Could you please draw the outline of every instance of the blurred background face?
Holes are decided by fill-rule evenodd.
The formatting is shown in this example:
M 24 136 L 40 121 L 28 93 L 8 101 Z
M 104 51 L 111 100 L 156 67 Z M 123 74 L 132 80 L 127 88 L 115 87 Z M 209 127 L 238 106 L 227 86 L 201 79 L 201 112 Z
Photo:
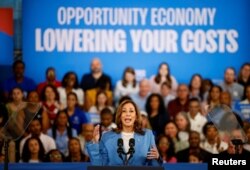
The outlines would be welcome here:
M 231 107 L 231 103 L 232 103 L 230 94 L 227 92 L 222 92 L 220 96 L 220 100 L 221 104 L 224 104 L 230 107 Z
M 146 80 L 142 80 L 140 83 L 139 88 L 139 92 L 140 96 L 144 97 L 147 96 L 150 90 L 150 86 L 148 81 Z
M 57 125 L 62 126 L 67 126 L 68 120 L 68 118 L 65 112 L 60 112 L 60 114 L 58 116 L 57 121 Z
M 250 76 L 250 65 L 246 65 L 242 68 L 241 73 L 242 77 L 246 79 L 248 79 Z
M 168 66 L 166 64 L 162 64 L 159 69 L 159 72 L 161 76 L 167 76 L 168 74 Z
M 163 137 L 159 140 L 158 147 L 159 151 L 165 153 L 166 153 L 169 147 L 169 142 L 167 137 Z
M 185 85 L 180 85 L 177 90 L 177 95 L 179 99 L 187 99 L 188 97 L 189 91 L 187 86 Z
M 176 121 L 177 126 L 179 130 L 186 130 L 188 123 L 184 116 L 180 114 L 177 114 L 176 117 L 175 121 Z
M 77 153 L 81 152 L 81 147 L 79 141 L 75 139 L 70 139 L 69 142 L 69 152 L 72 153 Z
M 48 70 L 46 77 L 48 81 L 54 81 L 56 79 L 55 70 L 53 69 L 49 69 L 51 70 Z
M 161 95 L 165 97 L 166 96 L 170 93 L 170 88 L 166 85 L 162 85 L 161 88 Z
M 150 105 L 152 110 L 158 110 L 160 102 L 159 101 L 158 97 L 154 96 L 153 96 L 150 101 Z
M 100 60 L 96 59 L 94 59 L 91 64 L 91 71 L 94 73 L 98 73 L 102 72 L 102 66 Z
M 141 115 L 141 120 L 142 128 L 147 128 L 149 123 L 148 117 L 143 115 Z
M 32 138 L 29 142 L 28 147 L 32 155 L 33 154 L 38 154 L 39 152 L 39 144 L 37 140 L 33 139 Z
M 211 140 L 216 139 L 216 138 L 218 135 L 217 129 L 213 126 L 211 126 L 207 128 L 206 136 L 208 140 Z
M 69 74 L 67 78 L 67 86 L 72 87 L 73 87 L 76 81 L 76 76 L 73 74 Z
M 194 78 L 192 80 L 191 84 L 192 88 L 196 89 L 200 89 L 202 81 L 199 76 L 194 76 Z
M 15 67 L 13 71 L 16 78 L 18 78 L 23 77 L 24 71 L 24 65 L 22 63 L 18 63 Z
M 13 89 L 12 93 L 12 97 L 14 102 L 18 102 L 22 101 L 23 97 L 23 93 L 20 89 L 16 88 L 14 89 Z
M 227 69 L 225 72 L 224 77 L 225 81 L 227 84 L 231 84 L 234 83 L 235 78 L 235 74 L 234 70 L 230 69 Z
M 197 114 L 200 110 L 200 106 L 199 102 L 193 101 L 189 103 L 189 112 L 192 116 L 193 115 Z
M 46 87 L 45 94 L 47 100 L 54 100 L 56 97 L 55 93 L 51 87 Z
M 126 72 L 125 75 L 125 80 L 130 83 L 132 83 L 134 81 L 135 77 L 135 75 L 134 75 L 130 72 Z
M 34 135 L 39 136 L 41 132 L 41 125 L 39 121 L 38 120 L 35 120 L 31 121 L 31 122 L 29 126 L 30 131 L 32 135 Z
M 97 97 L 97 101 L 98 105 L 106 105 L 107 100 L 107 96 L 103 93 L 100 93 Z
M 211 89 L 211 93 L 210 96 L 211 94 L 211 99 L 214 100 L 219 100 L 220 98 L 220 93 L 221 93 L 219 89 L 220 88 L 214 87 Z
M 169 137 L 171 138 L 175 138 L 177 136 L 178 130 L 175 124 L 171 122 L 167 124 L 166 123 L 165 130 L 165 135 L 171 136 Z
M 110 114 L 104 114 L 102 115 L 101 116 L 101 122 L 104 127 L 108 127 L 110 124 L 111 126 L 111 124 L 113 120 L 113 116 Z
M 40 101 L 38 93 L 35 91 L 31 91 L 33 92 L 30 92 L 27 98 L 28 102 L 34 102 L 35 103 Z
M 192 155 L 189 155 L 189 162 L 192 163 L 200 163 L 200 162 L 199 158 L 194 155 L 190 154 Z
M 83 124 L 82 127 L 83 131 L 82 129 L 82 133 L 86 141 L 91 141 L 93 137 L 94 125 L 92 124 Z
M 73 106 L 74 108 L 77 103 L 77 100 L 75 96 L 73 95 L 68 95 L 67 100 L 67 107 L 72 108 Z
M 62 162 L 63 160 L 62 161 L 62 156 L 58 150 L 55 150 L 51 152 L 49 156 L 50 158 L 50 162 Z
M 199 147 L 200 142 L 200 138 L 199 134 L 195 133 L 191 133 L 189 136 L 189 143 L 191 148 L 195 148 Z

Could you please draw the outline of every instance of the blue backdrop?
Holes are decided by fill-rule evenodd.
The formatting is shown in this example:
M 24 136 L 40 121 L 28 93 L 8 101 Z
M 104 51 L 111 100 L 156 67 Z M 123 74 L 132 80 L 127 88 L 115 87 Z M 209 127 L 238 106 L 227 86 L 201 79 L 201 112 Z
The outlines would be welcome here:
M 169 63 L 172 74 L 177 78 L 178 82 L 188 82 L 193 74 L 199 72 L 204 78 L 210 78 L 215 80 L 222 79 L 225 68 L 232 65 L 237 71 L 243 63 L 249 61 L 250 47 L 249 49 L 250 27 L 250 0 L 218 0 L 214 1 L 208 0 L 141 0 L 128 1 L 98 0 L 84 1 L 86 0 L 35 0 L 23 0 L 23 59 L 27 63 L 26 74 L 34 79 L 37 83 L 43 81 L 45 77 L 45 71 L 48 66 L 55 66 L 59 80 L 66 72 L 72 70 L 77 72 L 80 79 L 84 73 L 89 72 L 89 65 L 92 58 L 97 57 L 101 58 L 104 66 L 104 71 L 112 76 L 113 83 L 120 79 L 123 71 L 126 66 L 131 66 L 139 70 L 145 70 L 147 78 L 156 73 L 158 65 L 163 61 Z

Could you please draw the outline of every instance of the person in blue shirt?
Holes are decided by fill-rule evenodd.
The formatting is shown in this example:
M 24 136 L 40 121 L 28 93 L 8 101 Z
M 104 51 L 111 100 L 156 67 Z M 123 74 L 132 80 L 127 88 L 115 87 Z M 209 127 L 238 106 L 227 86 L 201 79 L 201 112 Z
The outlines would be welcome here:
M 12 66 L 13 72 L 13 76 L 5 80 L 3 83 L 4 96 L 7 100 L 12 89 L 18 87 L 23 90 L 25 96 L 26 98 L 27 93 L 31 91 L 36 90 L 36 86 L 35 82 L 31 78 L 24 76 L 25 67 L 25 63 L 23 61 L 19 60 L 18 60 L 14 62 Z
M 83 124 L 88 123 L 88 120 L 84 111 L 80 109 L 80 108 L 77 104 L 77 95 L 73 92 L 69 92 L 67 96 L 67 108 L 65 110 L 69 117 L 69 121 L 71 124 L 72 128 L 76 129 L 78 134 L 80 134 L 81 130 Z
M 141 166 L 145 165 L 152 166 L 159 166 L 162 164 L 162 160 L 156 147 L 155 140 L 154 136 L 151 130 L 141 128 L 141 123 L 140 113 L 136 105 L 132 100 L 126 100 L 120 104 L 117 110 L 116 119 L 117 129 L 107 132 L 100 136 L 100 132 L 99 125 L 96 126 L 93 133 L 93 138 L 92 142 L 87 142 L 86 146 L 92 165 L 126 165 Z

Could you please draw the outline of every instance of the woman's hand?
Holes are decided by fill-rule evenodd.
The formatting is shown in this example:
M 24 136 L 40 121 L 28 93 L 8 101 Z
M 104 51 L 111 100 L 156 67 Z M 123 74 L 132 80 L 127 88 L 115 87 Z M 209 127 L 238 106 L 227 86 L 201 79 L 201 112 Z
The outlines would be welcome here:
M 150 150 L 147 154 L 147 159 L 159 159 L 159 153 L 156 147 L 154 145 L 153 148 L 152 146 Z
M 93 141 L 94 143 L 98 143 L 99 141 L 100 135 L 99 131 L 100 125 L 99 124 L 94 127 L 93 136 Z

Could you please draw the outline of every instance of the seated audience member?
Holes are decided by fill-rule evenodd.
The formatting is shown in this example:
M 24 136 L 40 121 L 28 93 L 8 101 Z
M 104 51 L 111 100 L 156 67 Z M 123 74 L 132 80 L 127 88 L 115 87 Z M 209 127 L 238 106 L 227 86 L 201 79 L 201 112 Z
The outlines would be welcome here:
M 91 72 L 87 74 L 84 74 L 81 81 L 81 85 L 80 85 L 82 89 L 86 92 L 88 90 L 96 88 L 106 90 L 110 90 L 112 89 L 111 84 L 111 80 L 110 76 L 109 76 L 104 73 L 103 72 L 102 68 L 102 64 L 99 58 L 94 58 L 91 62 Z
M 51 150 L 46 154 L 45 158 L 45 162 L 52 162 L 57 163 L 64 162 L 65 160 L 65 156 L 57 149 L 53 149 Z
M 7 103 L 6 106 L 7 109 L 9 114 L 18 112 L 18 111 L 23 109 L 25 107 L 24 96 L 22 89 L 18 87 L 16 87 L 12 89 L 10 93 L 10 102 Z
M 41 99 L 43 107 L 43 108 L 48 114 L 49 119 L 50 121 L 50 125 L 52 125 L 59 110 L 61 110 L 65 107 L 59 102 L 59 95 L 56 89 L 53 85 L 46 85 L 42 91 L 41 94 Z
M 56 148 L 66 156 L 68 155 L 68 140 L 73 137 L 77 137 L 77 132 L 75 129 L 71 128 L 71 123 L 70 125 L 68 114 L 64 111 L 59 111 L 57 114 L 56 118 L 53 125 L 52 124 L 52 128 L 47 131 L 47 134 L 55 140 L 56 144 Z
M 202 87 L 202 83 L 203 79 L 201 75 L 199 74 L 194 74 L 191 79 L 189 85 L 189 98 L 196 98 L 200 100 L 198 101 L 202 101 L 203 100 Z
M 246 88 L 246 87 L 250 85 L 250 63 L 248 62 L 249 63 L 245 63 L 241 66 L 240 71 L 238 75 L 237 82 L 244 87 L 245 90 Z
M 167 82 L 164 82 L 162 83 L 160 93 L 164 100 L 164 106 L 167 108 L 169 102 L 175 99 L 176 97 L 174 95 L 170 94 L 171 86 L 171 84 L 170 83 L 166 81 Z
M 36 85 L 34 81 L 31 78 L 24 76 L 25 67 L 25 63 L 23 61 L 19 60 L 18 60 L 14 62 L 12 66 L 13 74 L 13 76 L 7 79 L 3 82 L 3 88 L 5 100 L 9 98 L 9 94 L 13 88 L 18 87 L 23 90 L 24 97 L 26 97 L 26 96 L 29 91 L 36 90 Z
M 210 89 L 208 95 L 206 103 L 205 100 L 202 104 L 202 111 L 204 116 L 207 116 L 207 112 L 206 111 L 207 109 L 212 108 L 221 104 L 220 98 L 221 92 L 222 94 L 222 89 L 221 87 L 217 85 L 213 85 Z
M 109 105 L 108 101 L 108 97 L 105 91 L 104 91 L 101 90 L 97 92 L 96 97 L 96 101 L 95 105 L 91 106 L 89 110 L 87 111 L 90 113 L 94 113 L 100 115 L 100 113 L 102 110 L 103 109 L 107 107 L 112 111 L 112 113 L 114 112 L 114 108 L 110 105 Z
M 142 79 L 139 83 L 139 92 L 130 96 L 132 100 L 136 103 L 139 109 L 140 110 L 146 111 L 145 110 L 145 106 L 147 99 L 150 94 L 150 89 L 151 89 L 149 80 L 145 79 Z
M 244 131 L 248 139 L 247 144 L 246 142 L 243 146 L 244 149 L 250 152 L 250 123 L 247 123 L 244 127 Z
M 61 82 L 57 80 L 56 79 L 56 72 L 54 68 L 52 67 L 48 67 L 46 70 L 46 72 L 45 77 L 46 75 L 46 80 L 43 82 L 39 83 L 37 87 L 37 91 L 40 97 L 40 95 L 42 90 L 45 86 L 49 84 L 55 86 L 56 88 L 61 86 Z
M 116 84 L 116 86 L 114 92 L 114 99 L 116 103 L 117 104 L 121 97 L 126 96 L 131 96 L 129 95 L 138 93 L 139 89 L 139 86 L 137 82 L 136 83 L 135 70 L 131 67 L 127 67 L 124 71 L 123 73 L 122 80 L 119 80 Z
M 205 150 L 213 154 L 217 154 L 227 149 L 228 147 L 227 143 L 226 143 L 223 141 L 221 139 L 219 135 L 218 131 L 212 122 L 208 122 L 204 125 L 203 129 L 203 133 L 205 137 L 205 141 L 201 142 L 201 144 L 200 146 Z
M 174 144 L 169 136 L 163 135 L 159 135 L 159 136 L 156 142 L 157 147 L 160 155 L 163 161 L 163 163 L 176 163 L 177 161 L 176 156 L 175 158 L 175 153 Z
M 22 153 L 21 162 L 34 163 L 44 162 L 45 155 L 45 151 L 42 143 L 40 139 L 36 136 L 32 136 L 25 141 Z
M 49 136 L 43 133 L 42 132 L 41 123 L 38 118 L 34 118 L 31 122 L 28 128 L 29 128 L 29 130 L 30 134 L 21 140 L 19 150 L 20 148 L 20 156 L 22 156 L 23 146 L 24 148 L 24 143 L 31 137 L 38 137 L 41 141 L 45 151 L 45 154 L 52 149 L 56 149 L 56 145 L 54 139 Z
M 221 85 L 221 86 L 223 90 L 224 91 L 228 91 L 231 95 L 233 101 L 240 101 L 242 99 L 244 91 L 244 87 L 238 83 L 236 82 L 235 81 L 235 72 L 234 68 L 230 67 L 226 69 L 224 75 L 224 81 Z
M 170 137 L 174 144 L 175 152 L 176 154 L 179 151 L 184 149 L 188 147 L 189 146 L 188 141 L 181 141 L 178 136 L 178 129 L 176 124 L 174 123 L 176 122 L 171 121 L 167 123 L 166 123 L 165 127 L 164 132 L 165 135 Z
M 164 132 L 164 128 L 165 124 L 169 121 L 169 117 L 164 106 L 164 102 L 162 96 L 161 98 L 160 94 L 154 93 L 152 93 L 148 98 L 146 102 L 146 111 L 148 114 L 148 118 L 153 131 L 156 134 L 154 135 L 158 135 Z
M 186 112 L 179 112 L 176 116 L 174 121 L 175 121 L 176 124 L 178 129 L 178 137 L 180 141 L 188 141 L 189 134 L 191 126 L 190 123 L 189 119 Z
M 50 121 L 48 116 L 48 112 L 47 114 L 46 110 L 43 109 L 43 107 L 41 107 L 36 115 L 37 118 L 40 119 L 41 123 L 42 121 L 42 128 L 44 133 L 46 133 L 50 126 Z M 28 93 L 27 98 L 27 102 L 34 103 L 36 103 L 40 105 L 41 103 L 40 98 L 39 100 L 39 95 L 37 91 L 32 91 Z
M 165 62 L 164 62 L 160 64 L 158 68 L 158 71 L 157 75 L 155 75 L 151 76 L 150 81 L 152 89 L 151 87 L 151 89 L 153 93 L 160 93 L 160 89 L 161 85 L 163 82 L 167 82 L 170 83 L 171 87 L 171 91 L 170 93 L 174 95 L 176 94 L 176 90 L 178 86 L 178 84 L 174 76 L 172 76 L 170 70 L 169 65 Z
M 141 116 L 141 120 L 142 128 L 145 128 L 153 130 L 152 129 L 152 128 L 149 121 L 147 112 L 143 111 L 140 111 Z
M 77 95 L 78 101 L 78 105 L 82 108 L 83 108 L 84 100 L 84 93 L 82 89 L 80 88 L 79 87 L 78 78 L 76 73 L 72 71 L 68 71 L 64 76 L 62 82 L 62 86 L 57 88 L 57 90 L 59 94 L 59 100 L 61 104 L 65 107 L 67 107 L 67 94 L 69 94 L 69 92 L 73 92 Z
M 194 131 L 196 131 L 200 133 L 202 133 L 202 129 L 205 124 L 207 121 L 206 117 L 201 114 L 201 109 L 199 100 L 197 98 L 193 98 L 189 100 L 189 112 L 187 114 L 188 117 L 190 122 L 191 127 L 190 129 Z M 204 136 L 202 134 L 201 138 L 202 140 Z
M 187 162 L 192 163 L 202 163 L 203 162 L 202 157 L 202 155 L 201 154 L 196 152 L 193 152 L 189 154 L 189 159 L 188 157 L 189 161 Z
M 70 140 L 69 138 L 68 146 L 69 154 L 66 158 L 66 162 L 89 162 L 89 157 L 83 154 L 81 150 L 81 147 L 80 142 L 78 138 L 71 138 Z
M 82 127 L 81 133 L 78 136 L 79 141 L 80 139 L 81 148 L 82 152 L 86 155 L 88 155 L 87 150 L 85 150 L 85 144 L 88 142 L 92 141 L 93 137 L 94 125 L 91 123 L 85 123 L 87 124 L 83 124 Z
M 104 133 L 111 130 L 116 128 L 117 127 L 115 123 L 113 121 L 113 113 L 110 109 L 106 107 L 107 108 L 102 109 L 100 115 L 101 119 L 101 123 L 102 133 Z
M 67 108 L 65 110 L 69 117 L 69 121 L 72 127 L 73 128 L 77 130 L 77 134 L 79 134 L 81 130 L 82 125 L 88 122 L 86 115 L 86 113 L 78 107 L 77 102 L 77 95 L 75 93 L 71 92 L 67 95 Z
M 187 112 L 188 110 L 189 91 L 188 86 L 184 84 L 180 84 L 177 89 L 177 98 L 169 102 L 167 109 L 169 115 L 171 120 L 175 120 L 174 119 L 177 113 L 181 112 L 179 111 L 183 111 Z
M 113 92 L 110 90 L 106 90 L 102 88 L 94 88 L 96 89 L 91 89 L 86 91 L 84 108 L 87 112 L 91 107 L 95 105 L 97 101 L 97 96 L 99 92 L 105 92 L 105 94 L 107 98 L 107 105 L 111 106 L 113 102 Z
M 241 104 L 250 104 L 250 85 L 248 85 L 247 87 L 246 85 L 245 96 L 246 97 L 244 101 L 243 99 L 240 103 Z
M 220 103 L 223 105 L 225 105 L 231 108 L 232 106 L 232 98 L 230 92 L 226 91 L 222 91 L 224 92 L 221 92 L 220 97 Z
M 195 131 L 190 131 L 189 138 L 188 143 L 189 141 L 189 147 L 185 149 L 178 152 L 177 153 L 177 161 L 180 162 L 189 162 L 189 157 L 191 153 L 196 153 L 202 156 L 202 160 L 205 162 L 207 162 L 211 154 L 200 147 L 200 133 Z
M 202 81 L 202 85 L 201 89 L 202 91 L 203 97 L 202 97 L 204 102 L 207 102 L 208 94 L 210 90 L 213 85 L 213 83 L 211 79 L 203 79 Z

